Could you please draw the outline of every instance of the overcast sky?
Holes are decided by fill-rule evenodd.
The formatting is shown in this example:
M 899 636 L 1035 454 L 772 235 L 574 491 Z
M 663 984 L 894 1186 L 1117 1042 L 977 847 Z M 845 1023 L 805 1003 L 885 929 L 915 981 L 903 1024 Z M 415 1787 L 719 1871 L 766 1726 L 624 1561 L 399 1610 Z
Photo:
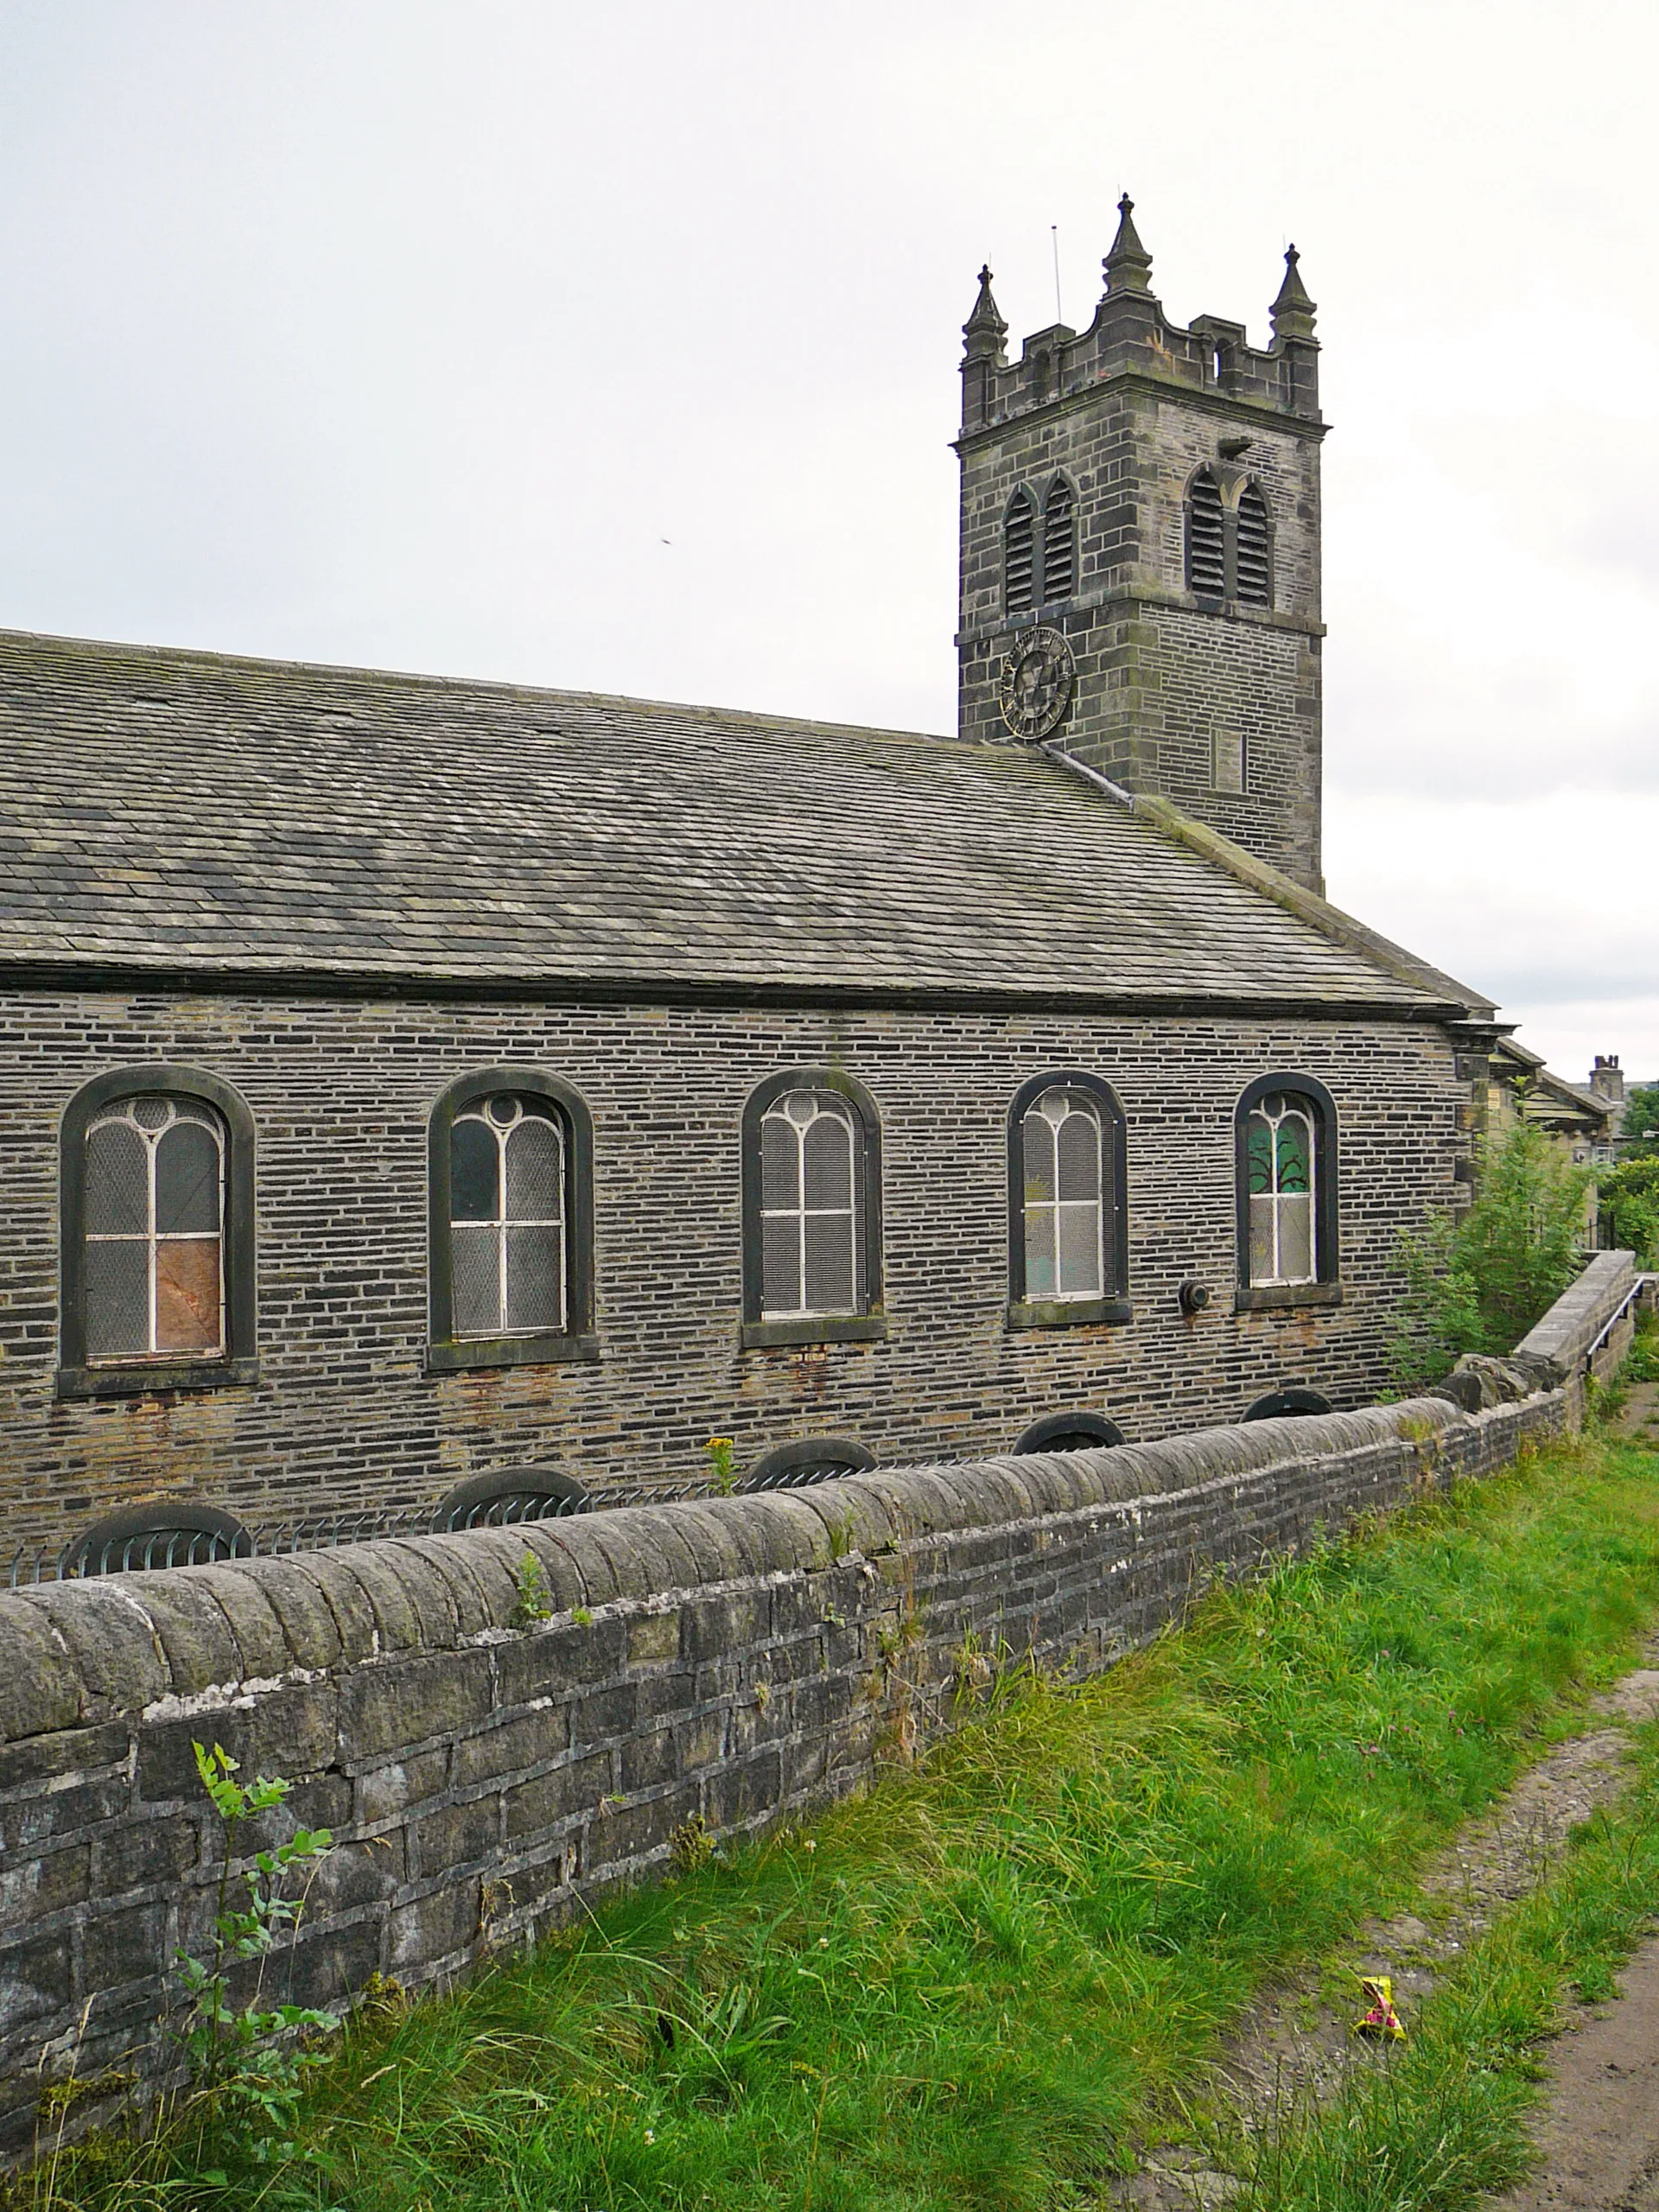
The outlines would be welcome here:
M 1167 312 L 1244 319 L 1259 343 L 1290 238 L 1319 308 L 1325 443 L 1327 877 L 1334 899 L 1503 1001 L 1528 1041 L 1580 1081 L 1596 1049 L 1659 1077 L 1659 287 L 1653 1 L 1147 5 L 849 0 L 811 7 L 616 0 L 0 0 L 0 622 L 11 626 L 507 678 L 943 730 L 953 727 L 957 362 L 979 263 L 988 257 L 1013 340 L 1055 319 L 1051 226 L 1058 226 L 1065 319 L 1087 323 L 1120 190 L 1129 188 Z

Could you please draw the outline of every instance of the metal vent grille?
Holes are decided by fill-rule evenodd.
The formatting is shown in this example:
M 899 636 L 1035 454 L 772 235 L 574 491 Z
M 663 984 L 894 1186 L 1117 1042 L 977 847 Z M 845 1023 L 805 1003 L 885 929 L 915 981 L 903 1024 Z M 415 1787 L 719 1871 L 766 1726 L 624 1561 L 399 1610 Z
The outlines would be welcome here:
M 1045 505 L 1044 530 L 1044 577 L 1043 599 L 1046 604 L 1071 598 L 1076 589 L 1077 556 L 1073 495 L 1070 486 L 1059 479 L 1051 488 Z
M 1271 602 L 1268 519 L 1265 498 L 1255 485 L 1248 485 L 1241 494 L 1237 514 L 1237 599 L 1243 602 L 1267 607 Z
M 1005 525 L 1005 606 L 1008 612 L 1029 611 L 1034 604 L 1034 505 L 1029 495 L 1023 492 L 1016 495 L 1008 510 Z
M 1188 588 L 1198 594 L 1219 598 L 1224 594 L 1225 574 L 1223 511 L 1219 485 L 1207 470 L 1200 472 L 1191 486 L 1187 509 L 1186 570 Z

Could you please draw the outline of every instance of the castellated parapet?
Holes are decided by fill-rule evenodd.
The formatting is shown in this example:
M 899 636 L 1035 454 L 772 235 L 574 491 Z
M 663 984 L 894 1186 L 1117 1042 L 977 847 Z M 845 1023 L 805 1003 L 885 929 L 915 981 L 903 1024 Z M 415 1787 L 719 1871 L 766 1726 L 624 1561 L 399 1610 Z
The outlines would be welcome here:
M 1004 710 L 1012 672 L 1035 632 L 1058 632 L 1069 653 L 1065 710 L 1041 734 L 1132 791 L 1160 793 L 1302 884 L 1320 890 L 1321 679 L 1319 417 L 1314 312 L 1290 248 L 1267 348 L 1249 345 L 1243 325 L 1205 314 L 1184 329 L 1169 322 L 1151 289 L 1151 264 L 1124 198 L 1097 312 L 1082 334 L 1058 323 L 1032 335 L 1012 362 L 987 269 L 963 334 L 959 652 L 960 725 L 963 737 L 1013 741 L 1033 730 L 1011 727 Z

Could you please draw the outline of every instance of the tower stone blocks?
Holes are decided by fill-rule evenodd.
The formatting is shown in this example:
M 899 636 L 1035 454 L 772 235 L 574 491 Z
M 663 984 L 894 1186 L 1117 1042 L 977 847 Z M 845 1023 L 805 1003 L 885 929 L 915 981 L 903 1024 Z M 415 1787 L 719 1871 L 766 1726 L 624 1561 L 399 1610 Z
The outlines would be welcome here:
M 1019 361 L 1009 361 L 987 270 L 964 334 L 959 650 L 960 725 L 963 736 L 1014 741 L 1003 713 L 1004 677 L 1033 632 L 1063 634 L 1074 671 L 1069 700 L 1048 739 L 1133 791 L 1160 793 L 1302 883 L 1320 889 L 1321 666 L 1319 404 L 1313 313 L 1290 250 L 1267 349 L 1250 347 L 1243 326 L 1205 315 L 1183 330 L 1165 319 L 1126 198 L 1105 269 L 1106 291 L 1086 332 L 1056 325 L 1027 338 Z M 1070 487 L 1074 547 L 1048 551 L 1043 526 L 1056 483 Z M 1196 497 L 1201 508 L 1191 548 L 1189 512 Z M 1033 538 L 1028 588 L 1022 533 Z

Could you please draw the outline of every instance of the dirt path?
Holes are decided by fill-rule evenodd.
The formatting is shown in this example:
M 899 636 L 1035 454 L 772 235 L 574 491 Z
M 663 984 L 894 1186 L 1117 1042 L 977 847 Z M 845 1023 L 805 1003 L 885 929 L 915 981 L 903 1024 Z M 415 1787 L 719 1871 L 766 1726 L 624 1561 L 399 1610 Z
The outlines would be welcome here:
M 1144 2156 L 1141 2168 L 1110 2200 L 1127 2212 L 1188 2212 L 1226 2205 L 1241 2190 L 1221 2147 L 1231 2130 L 1252 2137 L 1290 2108 L 1332 2101 L 1355 2070 L 1382 2063 L 1381 2048 L 1353 2037 L 1351 2025 L 1361 2009 L 1359 1974 L 1389 1974 L 1397 2006 L 1407 2022 L 1452 1961 L 1503 1910 L 1544 1881 L 1565 1850 L 1571 1830 L 1624 1789 L 1629 1753 L 1628 1724 L 1659 1717 L 1659 1636 L 1638 1668 L 1592 1704 L 1605 1725 L 1560 1744 L 1527 1772 L 1487 1815 L 1464 1829 L 1425 1878 L 1425 1914 L 1367 1924 L 1351 1954 L 1352 1985 L 1338 1993 L 1311 1976 L 1265 1993 L 1248 2012 L 1222 2052 L 1214 2077 L 1224 2121 L 1213 2152 L 1166 2146 Z M 1551 2050 L 1552 2087 L 1536 2135 L 1545 2163 L 1527 2190 L 1491 2205 L 1496 2212 L 1659 2212 L 1659 1938 L 1643 1948 L 1621 1978 L 1622 1997 L 1611 2007 L 1580 2010 Z M 1633 1440 L 1659 1450 L 1659 1383 L 1633 1389 L 1618 1427 Z

